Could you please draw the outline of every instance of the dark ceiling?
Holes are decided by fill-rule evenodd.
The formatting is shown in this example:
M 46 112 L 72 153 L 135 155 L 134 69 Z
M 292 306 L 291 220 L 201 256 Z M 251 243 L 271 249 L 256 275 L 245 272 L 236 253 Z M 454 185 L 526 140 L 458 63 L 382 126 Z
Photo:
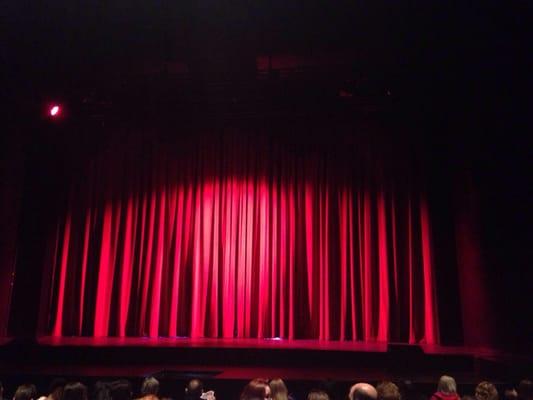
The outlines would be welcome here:
M 462 121 L 473 116 L 502 114 L 501 122 L 525 111 L 523 99 L 527 94 L 529 41 L 527 20 L 531 13 L 531 2 L 517 0 L 460 2 L 419 0 L 403 1 L 368 0 L 291 2 L 286 0 L 260 1 L 161 1 L 121 0 L 113 2 L 60 0 L 48 1 L 6 1 L 4 46 L 1 54 L 5 80 L 4 91 L 17 112 L 34 111 L 47 100 L 57 98 L 88 108 L 91 115 L 103 115 L 111 109 L 116 116 L 119 102 L 128 111 L 133 104 L 162 109 L 176 107 L 188 114 L 197 109 L 247 116 L 261 110 L 280 106 L 282 113 L 314 112 L 332 108 L 352 111 L 392 106 L 398 113 L 412 112 L 445 130 L 450 119 Z
M 360 75 L 379 75 L 395 82 L 409 75 L 427 75 L 461 73 L 491 62 L 498 64 L 506 60 L 496 60 L 499 54 L 510 52 L 515 56 L 525 49 L 526 20 L 530 7 L 527 1 L 486 2 L 388 1 L 381 0 L 312 2 L 268 1 L 160 1 L 122 0 L 113 2 L 60 0 L 56 1 L 6 1 L 6 49 L 3 53 L 8 69 L 8 80 L 29 81 L 42 85 L 64 83 L 72 86 L 73 80 L 94 76 L 105 77 L 119 73 L 125 75 L 165 69 L 165 63 L 183 63 L 190 74 L 209 80 L 219 80 L 214 71 L 223 71 L 220 75 L 234 79 L 254 69 L 258 55 L 291 55 L 298 57 L 321 56 L 330 60 L 329 73 L 334 75 L 340 62 L 336 59 L 339 52 L 352 54 L 350 67 Z M 329 74 L 323 63 L 320 75 Z

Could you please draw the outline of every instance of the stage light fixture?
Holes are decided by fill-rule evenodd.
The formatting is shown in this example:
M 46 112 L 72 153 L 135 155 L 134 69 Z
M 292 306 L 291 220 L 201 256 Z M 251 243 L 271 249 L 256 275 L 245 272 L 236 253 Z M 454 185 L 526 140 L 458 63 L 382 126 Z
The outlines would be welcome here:
M 52 105 L 49 109 L 49 115 L 52 117 L 58 117 L 61 113 L 61 106 L 59 105 Z

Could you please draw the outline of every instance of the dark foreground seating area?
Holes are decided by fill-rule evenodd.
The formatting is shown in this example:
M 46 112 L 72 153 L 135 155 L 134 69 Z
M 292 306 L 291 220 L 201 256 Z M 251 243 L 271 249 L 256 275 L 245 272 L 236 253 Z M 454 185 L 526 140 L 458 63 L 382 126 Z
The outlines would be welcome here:
M 136 379 L 101 380 L 91 377 L 76 379 L 34 377 L 33 382 L 20 383 L 13 379 L 9 381 L 0 382 L 0 399 L 27 400 L 207 400 L 387 400 L 533 400 L 533 382 L 527 378 L 517 382 L 493 383 L 486 381 L 475 383 L 458 384 L 452 376 L 443 375 L 431 388 L 429 384 L 416 384 L 408 380 L 396 382 L 387 381 L 350 383 L 329 381 L 285 381 L 281 378 L 257 378 L 245 383 L 238 381 L 202 379 L 191 376 L 189 380 L 174 380 L 167 376 L 157 378 L 153 376 Z

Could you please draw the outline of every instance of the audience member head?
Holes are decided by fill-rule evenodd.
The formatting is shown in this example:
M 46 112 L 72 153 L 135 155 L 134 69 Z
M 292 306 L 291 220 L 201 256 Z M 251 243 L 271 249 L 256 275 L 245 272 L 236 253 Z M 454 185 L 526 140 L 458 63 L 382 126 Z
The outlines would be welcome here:
M 152 377 L 148 377 L 146 378 L 145 378 L 142 384 L 141 390 L 141 394 L 144 396 L 150 395 L 157 396 L 157 395 L 159 391 L 159 382 L 156 378 Z
M 281 378 L 275 378 L 277 379 L 272 379 L 269 383 L 271 394 L 272 399 L 275 400 L 288 400 L 288 390 L 284 382 Z
M 498 400 L 498 392 L 496 388 L 492 383 L 486 381 L 482 381 L 484 382 L 479 383 L 476 388 L 475 391 L 475 399 L 478 400 Z
M 349 400 L 377 400 L 377 392 L 375 388 L 371 385 L 367 383 L 356 383 L 350 388 L 349 395 Z
M 110 389 L 110 385 L 106 382 L 101 381 L 97 381 L 94 385 L 93 387 L 92 396 L 92 400 L 111 400 Z
M 453 394 L 457 393 L 457 387 L 455 379 L 450 376 L 444 375 L 440 377 L 438 384 L 437 391 L 440 392 L 448 394 Z
M 244 387 L 239 400 L 257 400 L 270 399 L 271 395 L 270 388 L 266 379 L 256 378 L 251 381 Z
M 65 379 L 63 378 L 55 378 L 50 383 L 48 391 L 49 395 L 48 397 L 52 400 L 61 400 L 62 398 L 64 387 L 67 383 Z
M 112 400 L 132 400 L 132 387 L 130 381 L 124 379 L 114 381 L 109 384 L 109 393 Z
M 533 381 L 525 379 L 519 383 L 519 384 L 517 392 L 519 400 L 532 400 L 533 398 Z
M 518 398 L 518 394 L 515 388 L 511 387 L 509 387 L 505 389 L 503 393 L 503 399 L 506 400 L 517 400 Z
M 314 389 L 310 391 L 307 396 L 307 400 L 330 400 L 329 397 L 329 395 L 324 391 L 316 389 Z
M 18 387 L 16 391 L 13 399 L 16 400 L 29 400 L 36 399 L 37 391 L 35 385 L 31 384 L 23 384 Z
M 1 381 L 0 382 L 0 399 L 4 398 L 3 397 L 3 385 Z
M 401 400 L 400 390 L 397 385 L 392 382 L 388 381 L 384 381 L 377 385 L 376 389 L 378 396 L 378 400 Z
M 65 385 L 63 392 L 62 400 L 88 400 L 87 390 L 86 386 L 79 382 L 72 382 L 74 383 L 69 383 Z
M 185 399 L 190 400 L 199 400 L 203 392 L 203 382 L 199 379 L 193 379 L 188 382 L 188 383 L 185 389 Z

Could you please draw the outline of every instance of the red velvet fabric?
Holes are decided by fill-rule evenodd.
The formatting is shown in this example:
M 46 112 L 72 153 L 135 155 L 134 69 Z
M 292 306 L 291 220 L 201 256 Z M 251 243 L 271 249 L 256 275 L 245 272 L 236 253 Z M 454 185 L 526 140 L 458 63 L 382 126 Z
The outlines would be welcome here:
M 460 400 L 460 396 L 456 393 L 449 393 L 439 392 L 435 392 L 431 397 L 431 399 L 429 400 Z
M 430 214 L 423 190 L 408 162 L 387 160 L 386 155 L 355 144 L 342 144 L 335 150 L 317 148 L 307 151 L 243 135 L 224 135 L 196 140 L 189 139 L 181 145 L 146 144 L 140 139 L 112 145 L 93 158 L 73 180 L 65 210 L 55 227 L 48 329 L 52 335 L 127 336 L 165 336 L 261 338 L 270 337 L 439 343 Z

